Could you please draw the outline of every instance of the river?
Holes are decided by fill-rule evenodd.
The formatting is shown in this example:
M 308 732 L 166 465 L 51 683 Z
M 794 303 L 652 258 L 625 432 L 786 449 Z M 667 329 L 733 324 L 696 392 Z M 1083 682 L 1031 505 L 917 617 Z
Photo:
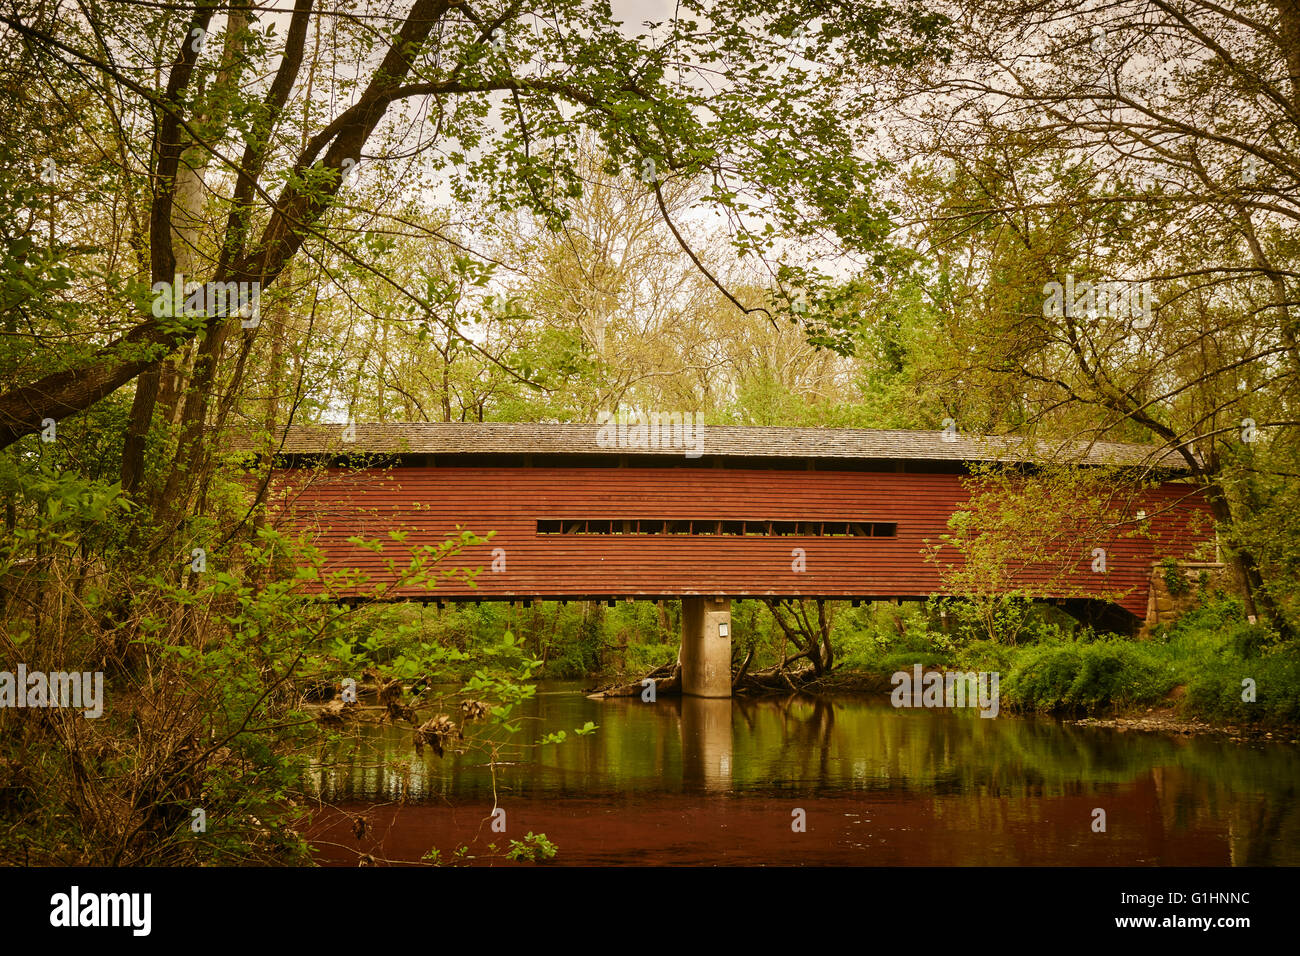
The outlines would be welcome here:
M 447 859 L 464 843 L 477 863 L 501 863 L 485 847 L 541 832 L 559 849 L 551 864 L 721 865 L 1300 865 L 1300 747 L 1287 743 L 1230 741 L 1220 735 L 1188 737 L 1078 726 L 1054 719 L 1001 714 L 990 720 L 971 710 L 894 710 L 885 699 L 852 697 L 715 700 L 688 698 L 589 700 L 577 682 L 548 681 L 520 708 L 519 731 L 491 765 L 484 751 L 415 754 L 409 725 L 354 724 L 318 751 L 309 780 L 326 807 L 307 834 L 324 865 L 356 865 L 362 853 L 381 863 L 417 862 L 433 846 Z M 565 742 L 538 744 L 542 736 L 564 730 Z M 360 838 L 352 830 L 358 815 L 367 821 Z M 573 733 L 589 721 L 598 727 L 586 736 Z

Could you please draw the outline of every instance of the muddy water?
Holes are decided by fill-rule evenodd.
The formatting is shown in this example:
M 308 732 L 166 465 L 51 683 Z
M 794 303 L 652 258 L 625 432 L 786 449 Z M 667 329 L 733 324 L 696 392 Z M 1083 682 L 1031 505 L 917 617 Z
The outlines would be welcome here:
M 541 832 L 560 849 L 553 864 L 984 865 L 1300 865 L 1300 748 L 1286 743 L 1232 743 L 1218 737 L 1187 738 L 1073 726 L 1049 719 L 1002 716 L 983 720 L 974 711 L 894 710 L 886 701 L 849 698 L 728 701 L 685 699 L 591 701 L 576 684 L 551 682 L 522 708 L 518 734 L 498 746 L 495 769 L 482 748 L 438 756 L 413 752 L 410 728 L 361 724 L 319 751 L 310 779 L 327 808 L 308 833 L 323 864 L 355 865 L 362 853 L 380 862 L 415 862 L 434 846 L 446 857 L 463 844 L 479 863 L 494 862 L 486 846 Z M 491 830 L 494 803 L 505 811 L 505 834 Z M 544 734 L 566 731 L 564 743 L 538 744 Z M 368 821 L 360 839 L 352 831 L 356 815 Z M 599 728 L 587 736 L 573 734 L 589 720 Z

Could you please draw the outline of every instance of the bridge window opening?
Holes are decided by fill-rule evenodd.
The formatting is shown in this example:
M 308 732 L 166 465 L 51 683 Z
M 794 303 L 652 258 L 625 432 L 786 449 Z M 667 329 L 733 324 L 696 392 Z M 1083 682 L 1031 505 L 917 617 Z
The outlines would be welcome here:
M 661 534 L 695 536 L 815 536 L 838 537 L 896 537 L 897 523 L 881 522 L 862 522 L 694 519 L 685 520 L 647 519 L 588 519 L 584 520 L 556 519 L 536 521 L 537 535 L 656 535 Z
M 851 534 L 858 536 L 885 537 L 896 537 L 897 525 L 893 523 L 878 523 L 853 523 L 849 526 Z

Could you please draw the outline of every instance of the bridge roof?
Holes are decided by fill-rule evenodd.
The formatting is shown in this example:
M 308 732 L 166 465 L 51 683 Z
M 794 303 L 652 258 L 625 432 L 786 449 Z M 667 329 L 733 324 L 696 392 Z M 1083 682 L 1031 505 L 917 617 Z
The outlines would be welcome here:
M 688 432 L 687 440 L 664 441 L 657 447 L 630 444 L 637 433 L 612 441 L 611 426 L 545 423 L 357 423 L 353 442 L 343 441 L 343 424 L 290 426 L 284 433 L 277 454 L 299 456 L 332 456 L 358 454 L 483 455 L 605 456 L 630 455 L 681 459 L 686 451 L 698 451 L 703 458 L 885 460 L 939 462 L 1067 462 L 1083 464 L 1151 467 L 1167 471 L 1187 471 L 1186 464 L 1176 452 L 1156 446 L 1103 441 L 1040 440 L 1035 443 L 1013 436 L 949 436 L 933 431 L 731 426 L 700 425 L 698 439 Z M 251 452 L 260 449 L 247 437 L 232 443 L 235 450 Z

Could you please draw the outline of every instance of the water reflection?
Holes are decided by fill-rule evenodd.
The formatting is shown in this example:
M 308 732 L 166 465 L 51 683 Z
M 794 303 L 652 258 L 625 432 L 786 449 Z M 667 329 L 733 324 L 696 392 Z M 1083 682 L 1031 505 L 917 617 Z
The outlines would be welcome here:
M 677 700 L 680 707 L 680 735 L 683 788 L 689 790 L 722 791 L 730 789 L 732 782 L 732 700 L 725 698 L 706 698 L 687 696 Z
M 896 710 L 879 701 L 801 697 L 760 700 L 665 699 L 588 701 L 574 685 L 550 685 L 525 707 L 519 747 L 502 749 L 494 774 L 482 752 L 415 755 L 409 728 L 364 724 L 321 750 L 310 777 L 325 802 L 350 805 L 399 804 L 378 838 L 394 843 L 446 840 L 497 799 L 532 828 L 565 836 L 568 862 L 617 862 L 644 849 L 650 829 L 663 848 L 652 862 L 1022 863 L 1227 865 L 1300 864 L 1300 811 L 1294 802 L 1300 750 L 1288 744 L 1235 744 L 1218 737 L 1182 738 L 1079 727 L 1044 719 L 981 719 L 972 712 Z M 793 805 L 808 809 L 809 831 L 792 844 L 789 823 Z M 1095 807 L 1107 809 L 1108 833 L 1094 834 L 1089 825 Z M 564 744 L 540 744 L 542 736 L 561 729 L 570 732 Z M 600 726 L 590 737 L 571 734 L 588 719 Z

